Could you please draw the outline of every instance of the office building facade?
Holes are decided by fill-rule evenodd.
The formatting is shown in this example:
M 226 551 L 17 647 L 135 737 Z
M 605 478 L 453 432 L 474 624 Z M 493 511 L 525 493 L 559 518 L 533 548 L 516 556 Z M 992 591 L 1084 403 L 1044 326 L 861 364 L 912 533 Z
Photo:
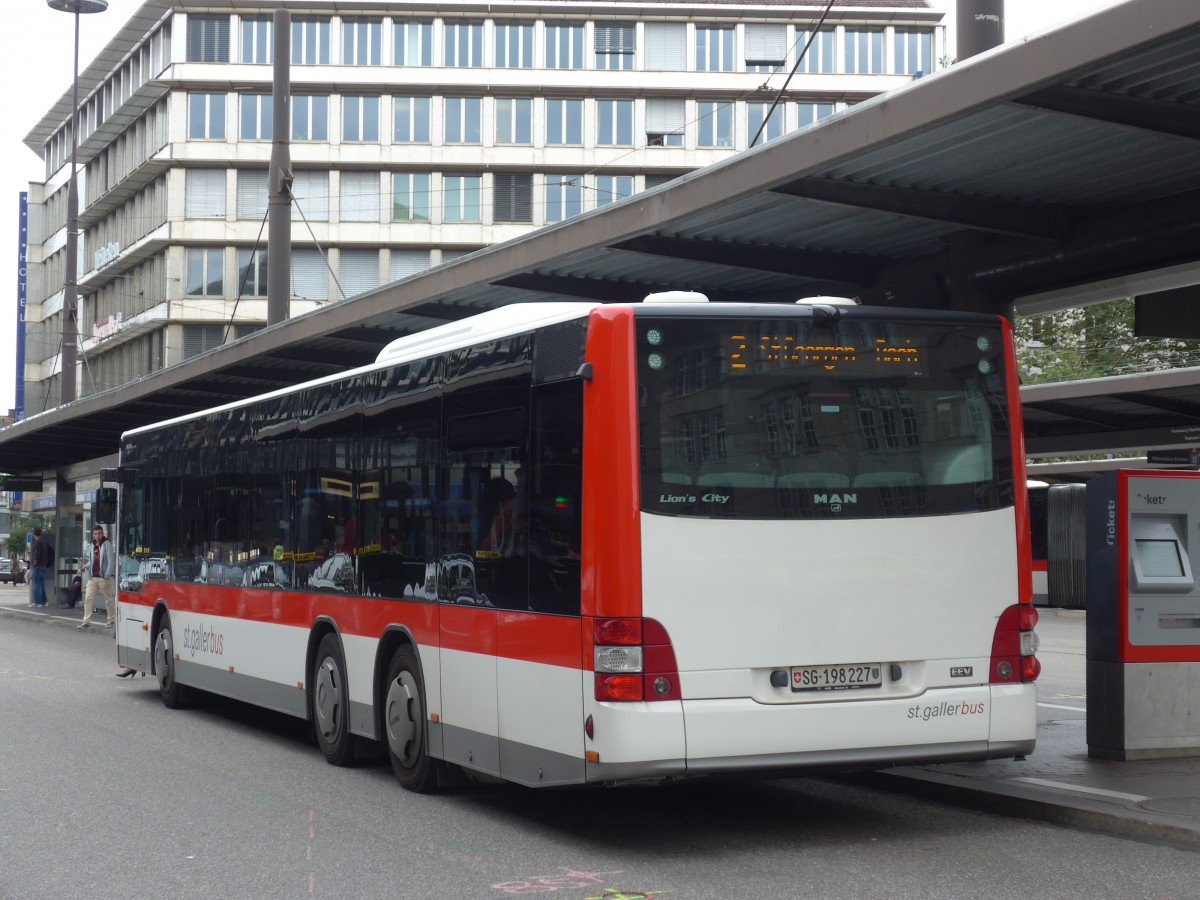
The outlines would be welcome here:
M 313 2 L 291 9 L 292 317 L 635 194 L 798 128 L 937 69 L 946 49 L 941 15 L 922 0 L 838 2 L 818 30 L 824 2 L 517 3 Z M 267 165 L 272 150 L 273 3 L 179 1 L 166 8 L 148 1 L 81 75 L 79 143 L 80 227 L 77 392 L 80 397 L 111 389 L 252 332 L 265 323 L 269 256 L 266 247 Z M 24 385 L 27 416 L 59 404 L 66 212 L 71 153 L 70 91 L 25 138 L 46 160 L 46 181 L 30 186 Z

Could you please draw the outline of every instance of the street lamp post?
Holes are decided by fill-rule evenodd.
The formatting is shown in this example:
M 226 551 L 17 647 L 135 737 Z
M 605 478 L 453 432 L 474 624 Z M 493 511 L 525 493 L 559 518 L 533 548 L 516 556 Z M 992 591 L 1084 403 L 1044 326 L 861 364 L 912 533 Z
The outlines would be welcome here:
M 71 119 L 71 166 L 68 187 L 67 203 L 64 287 L 62 334 L 60 393 L 60 405 L 76 400 L 76 363 L 78 279 L 78 206 L 77 181 L 78 102 L 80 15 L 104 12 L 108 7 L 108 0 L 46 0 L 51 9 L 75 14 Z

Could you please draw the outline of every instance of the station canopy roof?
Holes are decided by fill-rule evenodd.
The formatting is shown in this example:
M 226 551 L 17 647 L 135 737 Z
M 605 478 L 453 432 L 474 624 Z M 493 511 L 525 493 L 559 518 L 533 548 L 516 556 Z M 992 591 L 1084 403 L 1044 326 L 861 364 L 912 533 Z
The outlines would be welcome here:
M 859 296 L 865 303 L 1005 312 L 1035 312 L 1200 283 L 1200 4 L 1165 0 L 1131 0 L 1070 25 L 995 49 L 758 147 L 614 204 L 287 321 L 134 382 L 36 415 L 0 431 L 0 471 L 19 473 L 67 466 L 114 454 L 123 430 L 255 395 L 369 362 L 396 337 L 501 305 L 556 298 L 635 302 L 654 290 L 684 289 L 704 292 L 715 300 L 789 301 L 816 294 Z M 1072 400 L 1065 385 L 1061 395 L 1039 387 L 1028 417 L 1032 443 L 1070 437 L 1078 446 L 1085 415 L 1064 426 Z M 1194 413 L 1200 396 L 1142 402 L 1136 433 Z M 1091 415 L 1102 433 L 1125 428 L 1116 421 L 1129 397 Z

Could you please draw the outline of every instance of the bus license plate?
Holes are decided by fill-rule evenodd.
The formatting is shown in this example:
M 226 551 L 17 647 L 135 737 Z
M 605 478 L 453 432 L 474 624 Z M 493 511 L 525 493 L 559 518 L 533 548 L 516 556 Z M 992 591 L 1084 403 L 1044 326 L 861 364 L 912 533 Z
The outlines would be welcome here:
M 791 686 L 793 691 L 822 691 L 856 689 L 882 686 L 882 666 L 877 663 L 866 664 L 793 667 L 791 671 Z

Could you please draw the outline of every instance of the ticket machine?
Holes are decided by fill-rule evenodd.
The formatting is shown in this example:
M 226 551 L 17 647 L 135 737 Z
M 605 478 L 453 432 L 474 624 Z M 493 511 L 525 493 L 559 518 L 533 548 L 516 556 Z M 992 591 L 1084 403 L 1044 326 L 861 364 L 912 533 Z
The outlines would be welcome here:
M 1086 494 L 1087 530 L 1087 741 L 1090 756 L 1122 760 L 1200 755 L 1200 553 L 1200 471 L 1116 470 L 1088 483 Z

